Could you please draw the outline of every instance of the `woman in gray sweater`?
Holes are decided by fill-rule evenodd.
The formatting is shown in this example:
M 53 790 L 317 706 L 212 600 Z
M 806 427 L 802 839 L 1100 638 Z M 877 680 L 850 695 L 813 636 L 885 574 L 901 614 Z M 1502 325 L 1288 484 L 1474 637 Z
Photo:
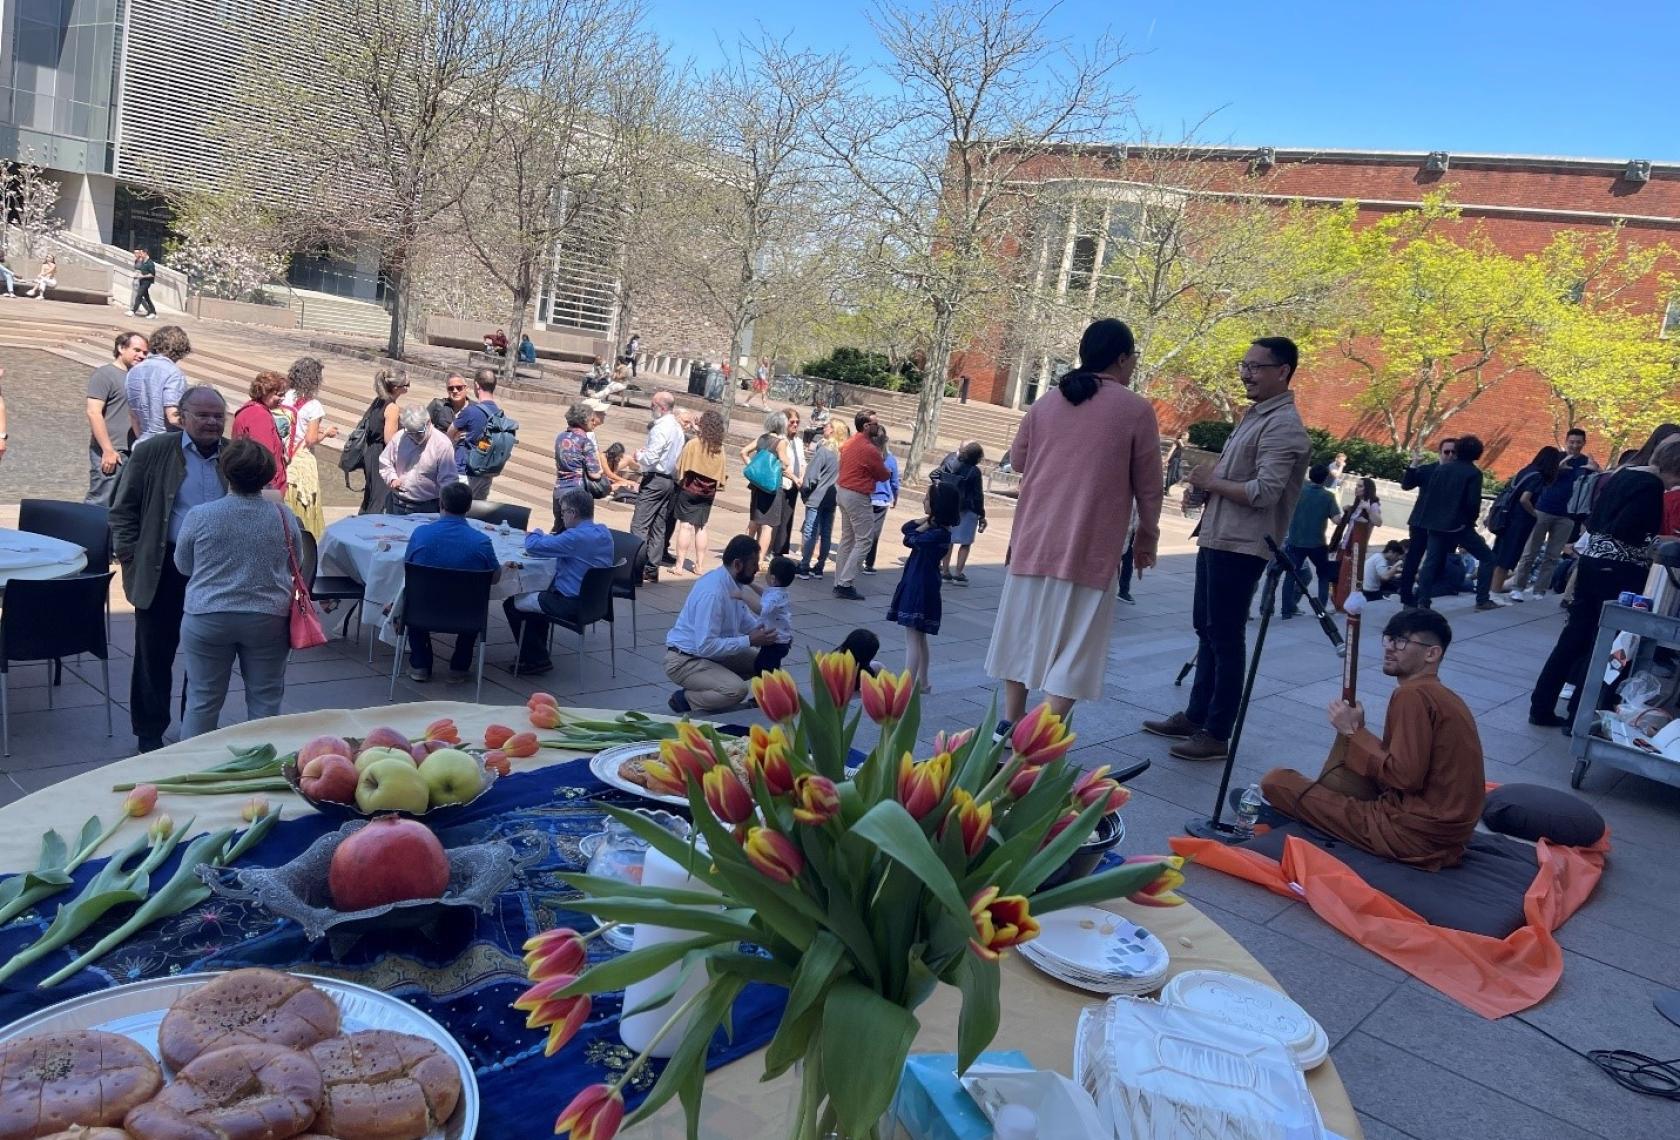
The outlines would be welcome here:
M 815 446 L 799 490 L 807 503 L 802 530 L 801 560 L 796 576 L 805 579 L 820 579 L 823 575 L 823 567 L 830 553 L 836 502 L 836 489 L 838 473 L 838 449 L 851 436 L 851 430 L 843 422 L 836 420 L 829 423 L 814 440 Z
M 182 733 L 183 740 L 215 729 L 226 697 L 233 662 L 237 656 L 245 686 L 248 720 L 280 713 L 289 651 L 289 610 L 293 589 L 288 550 L 300 550 L 300 526 L 294 514 L 281 503 L 263 498 L 261 492 L 276 474 L 274 458 L 252 439 L 236 439 L 222 445 L 221 466 L 230 492 L 221 499 L 192 508 L 181 527 L 174 554 L 177 569 L 188 578 L 181 633 L 188 683 L 188 698 Z

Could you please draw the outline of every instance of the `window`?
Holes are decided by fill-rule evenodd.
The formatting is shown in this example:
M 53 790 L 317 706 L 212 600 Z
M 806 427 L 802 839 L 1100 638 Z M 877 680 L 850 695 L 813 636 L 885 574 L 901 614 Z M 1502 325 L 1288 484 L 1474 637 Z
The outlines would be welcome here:
M 1096 238 L 1089 236 L 1080 236 L 1075 238 L 1071 252 L 1068 283 L 1069 291 L 1087 292 L 1091 287 L 1096 266 L 1097 246 Z
M 1659 336 L 1663 338 L 1667 338 L 1673 335 L 1680 334 L 1680 295 L 1670 299 L 1662 319 Z

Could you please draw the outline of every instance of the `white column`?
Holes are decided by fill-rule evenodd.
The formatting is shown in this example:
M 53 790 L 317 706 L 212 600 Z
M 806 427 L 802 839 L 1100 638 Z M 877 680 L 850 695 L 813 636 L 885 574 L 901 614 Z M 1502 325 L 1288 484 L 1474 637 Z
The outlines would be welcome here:
M 49 171 L 47 175 L 60 183 L 60 194 L 54 210 L 55 215 L 63 219 L 67 231 L 75 237 L 107 244 L 111 242 L 113 234 L 115 180 L 108 175 L 55 171 Z

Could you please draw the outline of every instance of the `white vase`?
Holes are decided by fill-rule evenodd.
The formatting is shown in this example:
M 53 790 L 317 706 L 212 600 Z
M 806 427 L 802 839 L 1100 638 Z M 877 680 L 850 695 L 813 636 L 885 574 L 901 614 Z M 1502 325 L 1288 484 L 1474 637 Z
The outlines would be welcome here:
M 668 1001 L 652 1008 L 620 1019 L 620 1035 L 624 1045 L 636 1052 L 642 1052 L 660 1031 L 670 1014 L 703 989 L 708 981 L 706 970 L 696 968 Z M 690 891 L 712 891 L 708 885 L 691 877 L 685 869 L 658 851 L 649 848 L 643 867 L 642 886 Z M 680 973 L 683 965 L 678 961 L 643 980 L 629 984 L 624 993 L 622 1009 L 631 1011 L 671 984 Z M 646 921 L 635 923 L 633 950 L 692 938 L 695 932 L 657 925 Z M 667 1059 L 674 1054 L 686 1035 L 688 1027 L 685 1019 L 672 1026 L 650 1052 L 654 1058 Z

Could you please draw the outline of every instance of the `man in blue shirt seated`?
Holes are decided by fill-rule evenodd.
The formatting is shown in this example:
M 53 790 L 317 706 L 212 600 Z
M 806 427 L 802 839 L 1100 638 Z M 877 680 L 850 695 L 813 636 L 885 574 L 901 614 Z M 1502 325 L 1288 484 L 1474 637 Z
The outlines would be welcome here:
M 610 530 L 593 520 L 594 501 L 586 489 L 576 488 L 561 495 L 560 510 L 565 529 L 557 534 L 546 534 L 538 528 L 526 537 L 525 549 L 528 554 L 557 560 L 555 575 L 548 589 L 505 599 L 503 608 L 519 650 L 518 659 L 511 667 L 516 674 L 541 674 L 553 669 L 546 643 L 551 620 L 575 620 L 585 571 L 615 565 L 614 543 Z
M 441 518 L 416 529 L 410 538 L 405 557 L 407 563 L 428 567 L 467 570 L 491 570 L 495 572 L 494 582 L 500 578 L 501 570 L 490 538 L 472 526 L 466 516 L 473 500 L 467 484 L 447 483 L 440 491 Z M 434 658 L 429 632 L 410 625 L 407 630 L 410 659 L 409 677 L 415 682 L 430 681 Z M 476 638 L 471 634 L 458 634 L 450 660 L 448 683 L 461 683 L 469 679 Z
M 665 673 L 679 687 L 668 700 L 674 712 L 712 712 L 740 705 L 747 696 L 759 649 L 778 640 L 776 632 L 760 624 L 758 618 L 741 599 L 741 588 L 751 583 L 759 570 L 760 554 L 756 539 L 740 534 L 729 541 L 722 555 L 723 565 L 701 576 L 694 584 L 666 641 Z

